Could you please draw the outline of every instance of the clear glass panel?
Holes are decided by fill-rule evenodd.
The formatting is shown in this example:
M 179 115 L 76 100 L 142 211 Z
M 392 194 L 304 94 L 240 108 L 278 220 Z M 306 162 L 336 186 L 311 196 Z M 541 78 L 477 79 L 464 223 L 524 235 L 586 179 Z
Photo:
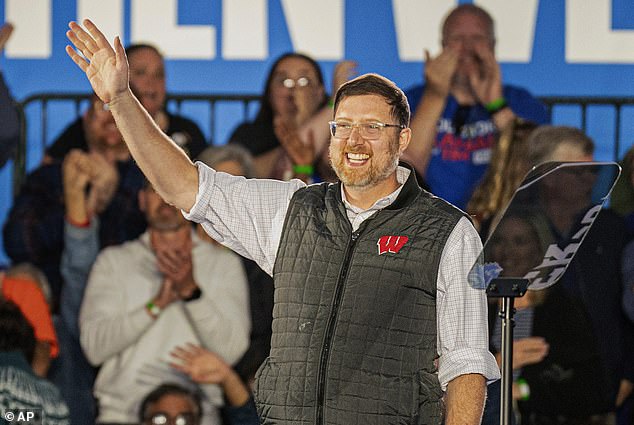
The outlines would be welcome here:
M 479 262 L 474 266 L 470 278 L 473 285 L 478 285 L 480 273 L 484 273 L 484 286 L 488 285 L 492 279 L 499 277 L 508 278 L 524 278 L 529 280 L 529 290 L 544 289 L 556 283 L 565 271 L 604 205 L 620 173 L 620 167 L 614 162 L 605 163 L 593 162 L 553 163 L 543 163 L 531 171 L 521 184 L 504 213 L 494 219 Z

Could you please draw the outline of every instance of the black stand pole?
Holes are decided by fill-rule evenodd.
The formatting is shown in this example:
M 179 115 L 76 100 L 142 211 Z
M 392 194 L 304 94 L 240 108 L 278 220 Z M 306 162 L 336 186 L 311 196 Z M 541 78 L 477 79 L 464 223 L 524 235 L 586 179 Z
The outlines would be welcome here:
M 498 278 L 492 280 L 487 289 L 487 295 L 492 298 L 502 298 L 502 306 L 499 315 L 502 319 L 502 341 L 501 396 L 500 425 L 511 425 L 511 421 L 513 409 L 512 391 L 513 373 L 512 367 L 513 357 L 513 350 L 514 304 L 514 299 L 523 296 L 527 289 L 529 281 L 527 279 L 515 278 Z

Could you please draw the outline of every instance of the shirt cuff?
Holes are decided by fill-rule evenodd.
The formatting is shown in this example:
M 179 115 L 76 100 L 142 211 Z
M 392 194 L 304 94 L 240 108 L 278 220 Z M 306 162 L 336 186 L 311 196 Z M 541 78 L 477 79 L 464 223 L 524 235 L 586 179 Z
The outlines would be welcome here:
M 461 375 L 472 374 L 479 374 L 485 377 L 487 381 L 487 385 L 499 379 L 500 379 L 500 370 L 495 358 L 491 352 L 485 349 L 465 348 L 447 353 L 439 357 L 439 380 L 443 391 L 445 391 L 448 383 L 455 378 Z
M 72 224 L 65 220 L 65 230 L 66 234 L 70 239 L 79 241 L 83 241 L 91 237 L 98 227 L 99 221 L 97 217 L 93 217 L 90 221 L 89 227 L 82 227 L 76 226 Z
M 247 402 L 242 406 L 231 406 L 227 405 L 225 408 L 227 415 L 230 420 L 229 422 L 233 424 L 260 424 L 259 419 L 253 397 L 252 395 Z
M 185 210 L 180 210 L 186 219 L 194 222 L 199 223 L 205 220 L 206 204 L 208 203 L 204 201 L 211 199 L 211 192 L 214 190 L 215 176 L 216 171 L 206 165 L 198 160 L 195 164 L 198 169 L 199 184 L 195 202 L 188 214 Z

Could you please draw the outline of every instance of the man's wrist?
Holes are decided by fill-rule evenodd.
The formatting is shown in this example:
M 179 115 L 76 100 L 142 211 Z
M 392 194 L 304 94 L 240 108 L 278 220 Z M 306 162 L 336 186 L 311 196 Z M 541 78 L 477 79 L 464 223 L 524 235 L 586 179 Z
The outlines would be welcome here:
M 314 167 L 312 164 L 302 165 L 294 164 L 292 168 L 293 168 L 293 172 L 297 175 L 303 175 L 312 176 L 314 173 Z
M 526 380 L 522 378 L 520 378 L 516 381 L 517 387 L 518 385 L 519 396 L 519 400 L 525 401 L 530 399 L 530 387 Z
M 424 98 L 428 101 L 433 100 L 440 102 L 444 102 L 449 94 L 449 90 L 445 90 L 436 86 L 432 85 L 426 85 L 421 100 Z
M 489 102 L 484 105 L 485 109 L 489 112 L 490 115 L 494 115 L 506 108 L 508 107 L 508 103 L 504 97 L 499 97 Z
M 68 214 L 66 217 L 66 221 L 71 225 L 75 227 L 82 228 L 86 228 L 90 227 L 91 221 L 87 214 L 83 215 L 84 216 L 74 215 Z
M 108 110 L 113 111 L 121 104 L 123 104 L 131 100 L 136 98 L 132 92 L 128 84 L 128 88 L 117 94 L 110 99 L 111 102 L 105 103 L 104 107 Z
M 186 302 L 193 301 L 198 299 L 202 296 L 202 292 L 198 286 L 196 286 L 189 294 L 182 298 L 182 301 Z
M 158 302 L 154 300 L 150 300 L 145 306 L 145 308 L 149 315 L 154 319 L 158 318 L 158 317 L 161 313 L 163 309 L 162 307 L 158 305 Z

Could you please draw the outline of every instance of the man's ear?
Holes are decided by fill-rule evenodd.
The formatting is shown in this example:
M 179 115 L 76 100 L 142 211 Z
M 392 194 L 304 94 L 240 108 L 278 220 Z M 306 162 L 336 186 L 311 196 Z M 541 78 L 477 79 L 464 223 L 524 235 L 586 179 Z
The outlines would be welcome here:
M 411 140 L 411 130 L 410 128 L 406 128 L 402 130 L 401 129 L 399 136 L 399 151 L 401 155 L 407 148 Z

